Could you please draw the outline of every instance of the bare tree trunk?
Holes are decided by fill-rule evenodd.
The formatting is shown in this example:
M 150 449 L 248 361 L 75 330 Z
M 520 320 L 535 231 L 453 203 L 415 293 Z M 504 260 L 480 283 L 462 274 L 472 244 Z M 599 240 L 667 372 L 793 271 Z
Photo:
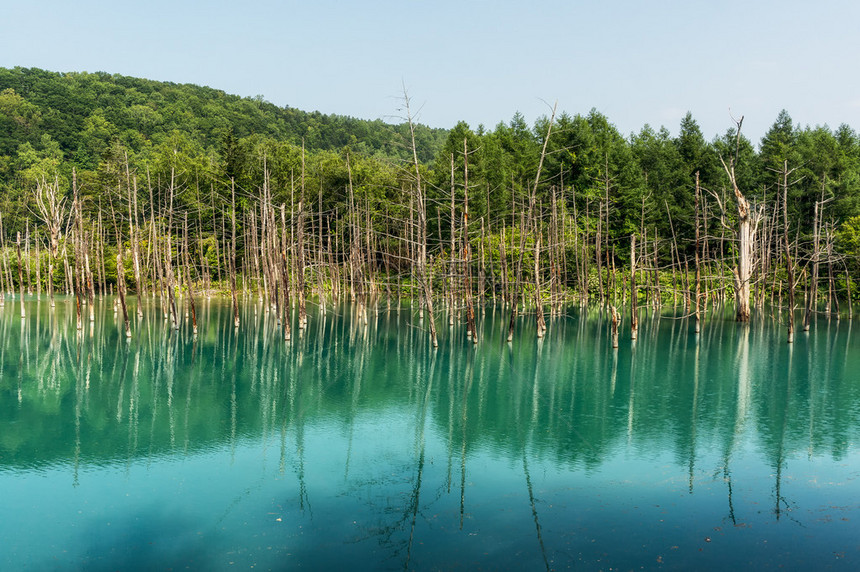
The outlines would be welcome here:
M 8 261 L 8 254 L 5 241 L 5 234 L 2 227 L 2 220 L 0 220 L 0 250 L 2 250 L 3 256 L 3 271 L 5 271 L 7 288 L 8 292 L 14 301 L 14 283 Z
M 5 273 L 1 265 L 0 268 L 0 307 L 5 307 L 5 300 L 7 289 L 11 289 L 11 285 L 7 286 L 6 281 Z M 5 260 L 5 247 L 3 237 L 2 212 L 0 213 L 0 256 Z
M 317 232 L 318 236 L 317 255 L 317 285 L 319 301 L 319 309 L 322 315 L 326 315 L 326 308 L 325 287 L 323 269 L 325 268 L 324 261 L 324 256 L 325 248 L 324 244 L 323 225 L 322 202 L 323 190 L 322 179 L 320 179 L 320 183 L 318 195 L 318 225 Z
M 464 277 L 464 291 L 466 304 L 467 320 L 467 325 L 469 332 L 469 336 L 474 344 L 478 344 L 474 307 L 472 298 L 471 275 L 471 252 L 468 227 L 469 221 L 468 194 L 468 148 L 467 139 L 464 139 L 464 200 L 463 227 L 463 255 Z
M 602 273 L 602 236 L 603 214 L 603 203 L 601 200 L 598 206 L 598 219 L 594 242 L 595 246 L 595 254 L 594 252 L 596 266 L 598 289 L 599 303 L 603 304 L 606 298 L 604 294 L 604 289 Z
M 56 259 L 59 253 L 59 236 L 66 218 L 63 206 L 65 199 L 60 196 L 58 174 L 50 184 L 44 176 L 37 184 L 35 195 L 36 202 L 39 214 L 47 229 L 49 236 L 48 261 L 48 283 L 47 287 L 51 308 L 55 307 L 54 294 L 54 274 Z M 0 218 L 0 235 L 2 235 L 2 218 Z
M 636 340 L 638 336 L 638 310 L 637 305 L 638 291 L 636 285 L 636 274 L 637 270 L 636 251 L 636 238 L 635 234 L 631 234 L 631 260 L 630 289 L 631 323 L 631 339 Z
M 695 204 L 695 300 L 695 320 L 694 331 L 698 334 L 701 330 L 701 267 L 700 253 L 701 249 L 700 224 L 700 196 L 701 198 L 700 188 L 699 171 L 696 171 Z
M 18 265 L 19 289 L 20 313 L 22 319 L 26 318 L 26 315 L 24 301 L 24 286 L 22 265 L 21 246 L 21 239 L 20 232 L 16 232 L 16 245 Z
M 479 274 L 478 292 L 479 302 L 482 306 L 482 313 L 484 310 L 484 304 L 486 300 L 486 278 L 487 272 L 485 258 L 485 238 L 484 217 L 481 217 L 481 224 L 480 257 L 481 255 Z
M 305 150 L 303 141 L 302 150 L 302 163 L 300 191 L 301 195 L 299 203 L 299 209 L 297 235 L 297 261 L 298 265 L 297 274 L 297 285 L 299 304 L 299 328 L 304 330 L 307 326 L 307 313 L 305 295 L 305 257 L 304 234 L 305 221 L 304 216 L 305 194 Z
M 812 268 L 809 281 L 803 324 L 803 331 L 809 331 L 811 315 L 815 311 L 817 304 L 818 290 L 818 281 L 820 258 L 820 245 L 821 209 L 824 203 L 824 194 L 826 183 L 826 176 L 822 182 L 821 200 L 816 202 L 814 206 L 813 239 Z
M 100 275 L 101 290 L 100 295 L 103 298 L 109 287 L 107 283 L 106 271 L 105 254 L 106 239 L 105 238 L 106 231 L 103 230 L 102 225 L 102 217 L 100 212 L 99 217 L 99 259 L 100 265 L 99 269 Z
M 84 262 L 84 275 L 86 282 L 86 289 L 90 318 L 90 322 L 94 322 L 95 318 L 94 313 L 94 284 L 93 275 L 91 270 L 90 259 L 88 249 L 89 245 L 85 241 L 82 243 L 82 247 Z M 82 240 L 86 235 L 82 234 Z
M 41 299 L 42 284 L 41 265 L 41 251 L 40 244 L 41 240 L 38 234 L 36 234 L 35 237 L 36 265 L 35 263 L 36 279 L 36 290 L 37 300 Z
M 128 315 L 125 296 L 124 265 L 122 257 L 122 248 L 121 245 L 117 252 L 117 289 L 123 315 L 125 333 L 127 338 L 131 338 L 132 336 Z
M 30 241 L 29 222 L 28 220 L 26 225 L 25 242 L 25 259 L 26 263 L 27 285 L 27 289 L 29 294 L 33 294 L 33 289 L 31 265 L 30 246 Z
M 282 324 L 285 341 L 290 341 L 291 335 L 290 283 L 288 265 L 286 257 L 287 247 L 287 243 L 285 205 L 282 203 L 281 212 L 281 244 L 279 261 L 281 280 L 281 287 L 283 300 L 282 309 Z
M 82 274 L 81 265 L 82 251 L 81 247 L 82 237 L 82 219 L 78 197 L 78 192 L 76 182 L 76 172 L 73 168 L 73 204 L 72 209 L 75 219 L 75 229 L 73 241 L 73 245 L 75 256 L 75 269 L 72 283 L 75 295 L 77 329 L 82 331 L 82 319 L 81 315 L 82 295 Z
M 189 252 L 188 228 L 187 213 L 185 213 L 184 226 L 184 259 L 186 267 L 185 271 L 186 283 L 189 300 L 189 305 L 192 321 L 192 332 L 195 337 L 198 335 L 198 326 L 191 277 L 191 258 Z
M 659 241 L 656 226 L 654 230 L 652 269 L 651 273 L 653 278 L 654 288 L 653 308 L 656 310 L 660 308 L 662 304 L 662 290 L 660 282 L 658 266 L 659 266 Z
M 612 347 L 617 349 L 619 346 L 619 327 L 620 319 L 619 314 L 615 306 L 610 306 L 611 319 Z
M 509 343 L 513 338 L 517 309 L 521 292 L 520 286 L 522 281 L 522 266 L 525 247 L 526 230 L 521 224 L 520 235 L 520 249 L 517 267 L 516 286 L 513 295 L 513 305 L 508 329 L 507 340 Z M 539 183 L 548 143 L 552 130 L 556 109 L 555 105 L 550 119 L 546 136 L 544 140 L 534 183 L 530 193 L 528 211 L 526 218 L 527 222 L 531 220 L 534 207 L 537 189 Z
M 238 329 L 240 321 L 236 288 L 236 228 L 235 224 L 236 220 L 235 197 L 235 181 L 231 178 L 231 198 L 232 244 L 229 254 L 229 270 L 234 317 L 234 327 Z
M 453 326 L 455 322 L 456 290 L 455 284 L 456 270 L 455 222 L 456 218 L 455 213 L 455 167 L 454 154 L 450 154 L 450 256 L 448 274 L 448 316 L 449 326 Z M 464 154 L 464 163 L 467 160 Z
M 290 286 L 289 269 L 285 251 L 282 251 L 280 261 L 283 298 L 283 313 L 282 324 L 285 341 L 290 341 L 291 337 L 290 300 Z
M 133 179 L 133 219 L 131 211 L 129 214 L 130 218 L 130 227 L 133 223 L 134 232 L 130 234 L 133 261 L 134 267 L 136 292 L 138 301 L 137 304 L 137 313 L 138 317 L 143 317 L 142 307 L 140 302 L 145 293 L 145 281 L 142 275 L 140 259 L 139 233 L 140 229 L 138 215 L 137 199 L 138 191 L 136 174 Z
M 588 258 L 587 254 L 588 242 L 588 236 L 587 229 L 584 225 L 583 232 L 582 245 L 580 250 L 578 209 L 576 203 L 575 188 L 572 200 L 573 210 L 573 216 L 574 250 L 576 258 L 576 265 L 578 288 L 581 306 L 585 304 L 588 298 Z M 588 204 L 586 201 L 586 221 L 588 218 Z
M 508 303 L 510 299 L 509 295 L 508 280 L 508 274 L 507 261 L 505 249 L 506 237 L 505 226 L 503 222 L 501 231 L 501 235 L 499 243 L 500 269 L 502 297 L 503 303 Z
M 827 310 L 828 314 L 832 311 L 839 317 L 839 303 L 836 294 L 835 279 L 833 269 L 834 255 L 833 257 L 834 236 L 833 229 L 835 224 L 831 221 L 826 234 L 826 247 L 828 266 L 828 295 Z
M 735 171 L 735 163 L 736 157 L 731 158 L 728 166 L 722 157 L 719 157 L 731 183 L 736 202 L 738 219 L 737 235 L 738 239 L 738 262 L 733 271 L 735 287 L 736 315 L 736 322 L 750 322 L 750 284 L 753 263 L 756 215 L 752 212 L 750 204 L 738 187 Z M 737 123 L 737 139 L 740 140 L 740 133 L 743 117 Z
M 175 282 L 173 274 L 172 264 L 171 257 L 172 259 L 171 236 L 169 232 L 166 234 L 165 269 L 165 285 L 167 292 L 172 328 L 175 330 L 179 330 L 179 322 L 177 312 L 175 297 Z
M 364 287 L 365 281 L 363 276 L 362 267 L 363 257 L 361 253 L 361 235 L 358 221 L 359 219 L 352 180 L 352 174 L 349 156 L 347 156 L 347 165 L 349 189 L 350 211 L 350 249 L 349 254 L 350 276 L 352 295 L 352 300 L 358 302 L 360 313 L 364 315 L 365 305 L 367 303 L 366 294 Z
M 787 342 L 792 344 L 794 340 L 795 318 L 794 320 L 795 299 L 794 264 L 791 255 L 791 251 L 788 236 L 788 211 L 787 207 L 788 175 L 795 170 L 788 171 L 787 159 L 784 163 L 782 188 L 783 186 L 783 231 L 784 253 L 787 273 L 788 307 Z
M 417 266 L 423 297 L 424 304 L 428 312 L 432 347 L 438 346 L 430 282 L 427 271 L 427 238 L 426 201 L 423 192 L 415 138 L 414 126 L 409 104 L 409 99 L 404 87 L 404 99 L 410 131 L 415 179 L 415 187 L 418 216 L 418 255 Z
M 547 328 L 544 315 L 541 294 L 540 267 L 540 259 L 542 235 L 537 224 L 535 224 L 536 235 L 537 237 L 534 252 L 534 280 L 535 284 L 534 301 L 536 309 L 537 323 L 537 337 L 542 338 Z

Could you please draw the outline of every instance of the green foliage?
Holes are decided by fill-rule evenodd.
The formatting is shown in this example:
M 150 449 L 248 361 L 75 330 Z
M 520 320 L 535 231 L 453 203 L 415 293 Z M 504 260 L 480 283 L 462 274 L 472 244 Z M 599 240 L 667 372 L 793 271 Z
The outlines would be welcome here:
M 853 268 L 860 268 L 860 215 L 849 218 L 841 224 L 836 234 L 836 242 L 840 252 L 843 252 Z
M 308 150 L 338 149 L 351 144 L 364 154 L 405 159 L 412 157 L 408 144 L 408 124 L 392 125 L 379 120 L 371 121 L 280 107 L 258 98 L 241 98 L 212 88 L 155 81 L 102 73 L 56 73 L 37 69 L 16 67 L 12 69 L 0 68 L 0 155 L 10 155 L 23 140 L 33 143 L 46 132 L 59 142 L 64 153 L 74 157 L 80 167 L 94 168 L 112 138 L 118 137 L 137 153 L 148 142 L 157 142 L 176 130 L 187 132 L 201 147 L 217 149 L 228 131 L 238 138 L 258 134 L 299 145 L 304 141 Z M 421 161 L 431 160 L 445 136 L 445 131 L 417 125 L 416 140 Z

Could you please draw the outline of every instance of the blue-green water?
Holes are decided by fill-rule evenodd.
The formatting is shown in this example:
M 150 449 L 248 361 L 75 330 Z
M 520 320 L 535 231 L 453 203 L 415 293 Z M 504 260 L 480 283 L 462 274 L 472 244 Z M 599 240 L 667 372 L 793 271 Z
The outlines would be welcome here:
M 523 318 L 513 345 L 502 341 L 508 314 L 488 308 L 479 321 L 481 343 L 473 347 L 462 326 L 440 329 L 440 347 L 435 352 L 409 306 L 369 313 L 366 325 L 345 307 L 311 314 L 308 329 L 285 344 L 272 317 L 259 303 L 245 302 L 237 333 L 227 302 L 198 300 L 201 328 L 195 341 L 186 325 L 172 333 L 152 301 L 141 320 L 133 319 L 134 338 L 127 342 L 109 301 L 97 303 L 95 323 L 76 333 L 72 305 L 62 299 L 53 313 L 45 301 L 27 300 L 27 319 L 21 320 L 18 303 L 8 300 L 0 312 L 0 539 L 0 569 L 333 569 L 500 570 L 775 567 L 857 569 L 860 565 L 860 342 L 849 321 L 821 320 L 789 347 L 783 329 L 769 319 L 746 326 L 710 317 L 697 337 L 688 321 L 642 313 L 639 340 L 612 350 L 606 320 L 599 313 L 574 311 L 550 322 L 546 338 L 537 341 L 531 316 Z

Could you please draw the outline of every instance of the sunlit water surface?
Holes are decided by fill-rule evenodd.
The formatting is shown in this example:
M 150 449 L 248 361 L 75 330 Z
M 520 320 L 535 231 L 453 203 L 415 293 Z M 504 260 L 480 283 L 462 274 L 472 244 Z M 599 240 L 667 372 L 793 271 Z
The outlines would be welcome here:
M 531 316 L 523 317 L 513 344 L 504 343 L 508 314 L 497 307 L 478 314 L 480 343 L 473 347 L 462 326 L 440 319 L 440 347 L 433 352 L 424 326 L 409 305 L 369 311 L 366 323 L 345 307 L 311 311 L 308 329 L 286 344 L 274 318 L 256 301 L 245 301 L 238 332 L 226 301 L 198 299 L 200 336 L 193 340 L 188 323 L 172 332 L 154 300 L 145 302 L 143 319 L 132 318 L 133 338 L 127 342 L 109 300 L 97 301 L 94 323 L 77 333 L 72 303 L 59 298 L 56 309 L 28 297 L 23 321 L 17 299 L 0 310 L 0 539 L 0 569 L 402 569 L 523 569 L 860 568 L 860 343 L 850 321 L 820 320 L 789 347 L 783 327 L 768 318 L 744 328 L 722 317 L 710 317 L 696 336 L 689 321 L 643 313 L 636 343 L 622 330 L 620 349 L 611 349 L 607 321 L 599 312 L 574 310 L 549 322 L 547 337 L 537 341 Z

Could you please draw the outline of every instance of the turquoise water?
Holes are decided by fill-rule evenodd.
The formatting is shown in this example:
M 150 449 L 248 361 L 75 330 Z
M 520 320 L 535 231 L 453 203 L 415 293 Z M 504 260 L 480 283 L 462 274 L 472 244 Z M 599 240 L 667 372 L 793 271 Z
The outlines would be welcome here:
M 61 299 L 52 313 L 46 300 L 27 299 L 27 319 L 21 320 L 18 302 L 7 300 L 0 312 L 0 538 L 0 569 L 358 569 L 474 570 L 759 568 L 860 568 L 860 342 L 852 322 L 821 319 L 789 347 L 782 327 L 768 318 L 745 327 L 711 316 L 696 336 L 689 321 L 642 312 L 637 342 L 622 337 L 619 350 L 611 349 L 607 320 L 598 312 L 576 310 L 551 321 L 544 340 L 534 337 L 533 317 L 524 317 L 513 344 L 504 343 L 508 313 L 490 308 L 478 316 L 480 343 L 473 347 L 461 325 L 440 328 L 440 347 L 435 352 L 410 306 L 370 312 L 366 324 L 346 307 L 311 312 L 308 329 L 285 344 L 272 317 L 258 302 L 245 301 L 237 333 L 228 302 L 198 300 L 200 336 L 193 340 L 187 325 L 172 333 L 154 301 L 146 302 L 144 319 L 133 319 L 133 339 L 126 341 L 110 301 L 97 301 L 95 322 L 76 332 L 72 304 Z

